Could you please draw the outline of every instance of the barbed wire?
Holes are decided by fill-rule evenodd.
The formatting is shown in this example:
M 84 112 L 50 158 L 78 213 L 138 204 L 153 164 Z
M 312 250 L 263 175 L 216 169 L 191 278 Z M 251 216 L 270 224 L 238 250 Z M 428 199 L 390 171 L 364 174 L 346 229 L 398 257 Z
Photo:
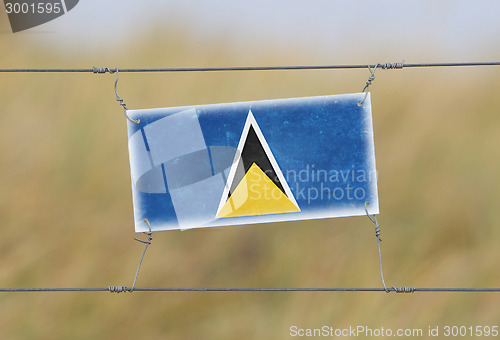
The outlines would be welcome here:
M 394 63 L 359 64 L 329 65 L 307 65 L 285 66 L 246 66 L 224 67 L 190 67 L 168 68 L 127 68 L 105 67 L 81 68 L 12 68 L 10 69 L 6 68 L 0 69 L 0 72 L 19 73 L 92 73 L 102 74 L 105 73 L 124 72 L 206 72 L 229 71 L 259 71 L 282 70 L 317 70 L 340 69 L 362 69 L 378 67 L 384 69 L 418 68 L 431 67 L 457 67 L 480 66 L 500 66 L 500 62 L 455 62 L 433 63 L 411 63 L 398 62 Z

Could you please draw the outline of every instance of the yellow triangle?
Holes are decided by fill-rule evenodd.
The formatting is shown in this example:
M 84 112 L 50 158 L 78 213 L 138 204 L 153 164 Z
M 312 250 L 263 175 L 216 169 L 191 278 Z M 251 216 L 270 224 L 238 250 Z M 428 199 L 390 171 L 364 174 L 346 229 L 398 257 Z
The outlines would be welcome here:
M 260 168 L 255 162 L 250 168 L 220 211 L 217 213 L 216 218 L 262 215 L 283 213 L 300 212 L 300 210 L 276 185 Z

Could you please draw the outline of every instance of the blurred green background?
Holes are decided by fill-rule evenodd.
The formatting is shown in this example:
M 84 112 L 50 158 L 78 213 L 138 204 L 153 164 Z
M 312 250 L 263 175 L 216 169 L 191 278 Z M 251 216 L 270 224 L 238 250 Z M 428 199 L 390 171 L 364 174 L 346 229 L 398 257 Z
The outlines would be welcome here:
M 113 95 L 114 75 L 74 74 L 1 74 L 0 79 L 0 287 L 106 287 L 110 285 L 131 285 L 143 246 L 134 240 L 131 193 L 125 118 Z M 499 67 L 379 70 L 371 90 L 380 199 L 384 272 L 387 286 L 446 287 L 500 287 L 500 232 L 496 214 L 500 205 L 499 153 L 500 101 L 498 94 Z M 500 325 L 499 293 L 418 293 L 401 295 L 380 293 L 130 293 L 120 294 L 100 293 L 0 293 L 0 339 L 288 339 L 290 326 L 313 328 L 327 325 L 342 328 L 360 325 L 376 328 L 423 328 L 450 325 Z M 365 217 L 348 218 L 155 233 L 139 275 L 137 287 L 380 287 L 377 246 L 372 223 Z M 0 67 L 151 67 L 363 63 L 386 62 L 383 50 L 350 58 L 348 53 L 332 59 L 330 52 L 295 48 L 261 48 L 247 56 L 222 35 L 202 41 L 195 36 L 202 28 L 186 28 L 180 21 L 154 25 L 133 42 L 85 50 L 86 41 L 78 41 L 55 48 L 39 42 L 52 39 L 51 32 L 11 35 L 6 17 L 0 14 Z M 136 74 L 120 74 L 119 93 L 131 109 L 335 94 L 360 92 L 369 75 L 368 70 Z M 430 50 L 421 50 L 422 59 L 405 62 L 437 61 Z M 479 59 L 499 61 L 494 48 Z M 463 61 L 458 54 L 453 61 Z

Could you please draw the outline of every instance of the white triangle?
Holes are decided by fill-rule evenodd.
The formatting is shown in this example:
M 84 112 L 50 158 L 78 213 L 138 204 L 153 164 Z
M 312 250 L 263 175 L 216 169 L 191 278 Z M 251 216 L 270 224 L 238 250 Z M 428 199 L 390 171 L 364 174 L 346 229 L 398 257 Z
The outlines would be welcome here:
M 258 139 L 262 146 L 284 190 L 287 197 L 296 207 L 300 209 L 289 187 L 287 182 L 272 153 L 250 109 L 244 126 L 233 162 L 225 186 L 216 215 L 218 214 L 225 204 L 228 198 L 229 191 L 234 180 L 241 157 L 244 145 L 251 127 L 253 127 Z

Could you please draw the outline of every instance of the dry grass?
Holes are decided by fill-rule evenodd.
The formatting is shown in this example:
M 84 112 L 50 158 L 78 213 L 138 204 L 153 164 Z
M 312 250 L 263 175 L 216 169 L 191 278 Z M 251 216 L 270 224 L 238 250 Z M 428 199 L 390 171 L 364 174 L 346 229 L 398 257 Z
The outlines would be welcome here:
M 130 283 L 143 247 L 134 241 L 125 120 L 113 96 L 113 76 L 81 74 L 1 74 L 0 145 L 0 223 L 3 232 L 0 241 L 0 287 L 98 287 Z M 389 285 L 414 285 L 420 287 L 494 287 L 500 284 L 499 230 L 495 214 L 500 203 L 499 156 L 500 97 L 496 95 L 499 73 L 497 69 L 465 69 L 379 71 L 372 92 L 381 213 L 385 275 Z M 419 294 L 407 295 L 360 293 L 139 293 L 115 295 L 104 293 L 0 294 L 0 338 L 5 339 L 134 339 L 138 338 L 181 339 L 287 339 L 290 325 L 306 327 L 363 325 L 390 328 L 425 328 L 429 325 L 490 325 L 500 321 L 499 296 L 494 294 Z M 138 286 L 249 287 L 380 287 L 376 245 L 372 224 L 365 218 L 344 218 L 340 219 L 243 227 L 156 233 L 141 270 Z M 359 92 L 368 74 L 366 70 L 191 74 L 122 74 L 119 92 L 131 108 L 140 108 Z M 202 58 L 193 53 L 195 47 L 179 38 L 154 47 L 150 40 L 119 53 L 122 57 L 93 59 L 89 54 L 71 62 L 36 46 L 23 53 L 28 37 L 12 43 L 10 36 L 2 34 L 0 44 L 14 48 L 0 52 L 3 67 L 120 65 L 125 66 L 225 65 L 234 63 L 228 45 L 205 45 Z M 279 55 L 265 56 L 252 64 L 280 64 Z

